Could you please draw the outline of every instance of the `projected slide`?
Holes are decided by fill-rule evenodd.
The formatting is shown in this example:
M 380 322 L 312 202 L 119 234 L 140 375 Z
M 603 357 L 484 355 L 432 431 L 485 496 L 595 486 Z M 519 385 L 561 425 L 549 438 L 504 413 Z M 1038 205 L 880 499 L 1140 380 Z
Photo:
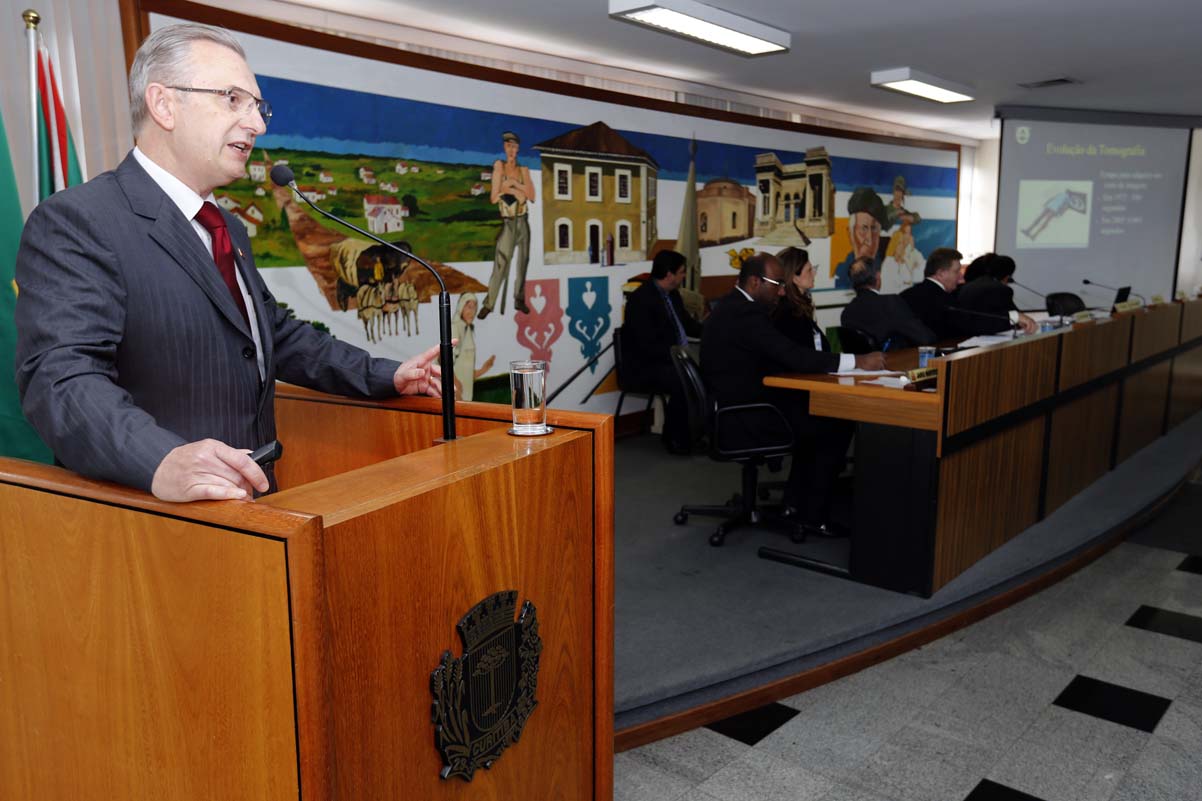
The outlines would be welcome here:
M 1018 222 L 1030 221 L 1021 229 L 1021 235 L 1016 243 L 1016 247 L 1088 247 L 1090 231 L 1088 212 L 1094 183 L 1086 181 L 1062 181 L 1022 180 L 1019 185 Z
M 1082 278 L 1114 286 L 1131 285 L 1136 293 L 1170 295 L 1175 272 L 1184 179 L 1189 138 L 1185 129 L 1101 125 L 1006 119 L 1003 125 L 996 250 L 1016 257 L 1019 280 L 1041 292 L 1070 291 L 1081 295 L 1088 305 L 1103 305 L 1113 298 L 1114 291 L 1082 286 Z M 1041 300 L 1019 290 L 1019 305 L 1038 306 Z

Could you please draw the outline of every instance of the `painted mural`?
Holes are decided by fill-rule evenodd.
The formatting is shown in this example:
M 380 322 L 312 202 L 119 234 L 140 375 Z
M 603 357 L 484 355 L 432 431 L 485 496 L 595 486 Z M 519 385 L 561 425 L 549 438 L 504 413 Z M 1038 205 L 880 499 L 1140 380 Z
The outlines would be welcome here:
M 282 75 L 259 74 L 260 89 L 277 110 L 268 133 L 260 138 L 244 179 L 218 192 L 218 200 L 246 224 L 258 263 L 274 293 L 298 315 L 378 354 L 401 359 L 435 342 L 437 281 L 419 266 L 320 217 L 269 180 L 272 165 L 288 163 L 302 193 L 325 209 L 432 262 L 454 296 L 456 347 L 455 385 L 460 398 L 506 402 L 508 361 L 532 357 L 549 361 L 549 386 L 559 407 L 611 411 L 617 398 L 608 346 L 613 327 L 621 324 L 623 286 L 648 271 L 654 252 L 674 245 L 687 225 L 701 246 L 700 276 L 728 276 L 754 251 L 806 246 L 820 274 L 816 292 L 830 293 L 827 304 L 847 298 L 846 267 L 861 255 L 880 262 L 888 291 L 919 280 L 929 250 L 955 242 L 956 152 L 865 142 L 698 119 L 694 131 L 676 130 L 665 113 L 578 99 L 560 120 L 546 94 L 507 87 L 480 101 L 485 82 L 383 64 L 378 69 L 446 85 L 440 91 L 362 91 L 351 81 L 299 80 Z M 429 99 L 458 97 L 456 87 L 472 88 L 473 104 L 454 105 Z M 247 46 L 250 63 L 257 64 L 254 37 Z

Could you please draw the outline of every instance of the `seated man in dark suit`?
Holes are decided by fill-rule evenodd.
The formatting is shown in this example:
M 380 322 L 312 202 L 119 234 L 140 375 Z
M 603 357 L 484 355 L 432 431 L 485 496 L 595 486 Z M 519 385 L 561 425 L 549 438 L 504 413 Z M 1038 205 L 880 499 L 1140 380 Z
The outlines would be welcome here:
M 840 322 L 846 327 L 858 329 L 872 336 L 881 347 L 908 347 L 934 344 L 935 335 L 914 313 L 899 296 L 880 294 L 881 278 L 879 267 L 872 261 L 860 260 L 850 265 L 849 278 L 857 296 L 843 309 Z
M 686 312 L 679 291 L 686 274 L 686 258 L 676 251 L 664 250 L 655 255 L 650 279 L 632 293 L 627 300 L 621 341 L 623 362 L 621 382 L 668 395 L 663 431 L 664 446 L 671 452 L 687 453 L 690 448 L 687 411 L 669 352 L 672 345 L 686 345 L 689 336 L 700 337 L 702 325 Z
M 1013 320 L 1017 315 L 1017 324 L 1027 333 L 1031 333 L 1037 327 L 1033 319 L 1019 312 L 1013 300 L 1013 289 L 1009 286 L 1016 268 L 1014 260 L 1010 257 L 998 254 L 987 254 L 992 257 L 986 260 L 983 273 L 961 287 L 958 293 L 957 305 L 960 309 L 993 316 L 995 318 L 1008 317 Z
M 830 492 L 845 457 L 852 427 L 844 422 L 809 416 L 806 395 L 788 390 L 771 390 L 763 385 L 764 376 L 784 372 L 807 373 L 828 372 L 840 369 L 883 369 L 884 359 L 880 352 L 858 356 L 842 355 L 800 347 L 774 327 L 769 315 L 784 292 L 784 270 L 778 258 L 763 252 L 743 261 L 736 287 L 718 303 L 704 325 L 701 349 L 701 373 L 718 407 L 767 402 L 776 405 L 789 421 L 796 441 L 785 496 L 786 505 L 795 506 L 802 522 L 819 528 L 827 522 Z M 746 421 L 731 435 L 734 441 L 759 442 L 772 436 L 771 421 Z
M 955 292 L 963 283 L 961 264 L 962 254 L 951 248 L 938 248 L 929 255 L 924 273 L 925 279 L 900 294 L 915 313 L 935 334 L 939 340 L 1002 332 L 1017 324 L 1028 332 L 1035 329 L 1033 321 L 1017 312 L 997 314 L 961 308 Z

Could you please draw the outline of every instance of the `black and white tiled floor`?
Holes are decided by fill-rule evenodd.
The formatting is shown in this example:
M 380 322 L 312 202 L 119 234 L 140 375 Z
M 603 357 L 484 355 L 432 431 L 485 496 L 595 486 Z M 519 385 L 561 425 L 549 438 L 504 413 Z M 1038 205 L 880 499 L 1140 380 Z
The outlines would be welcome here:
M 615 760 L 615 797 L 620 801 L 1116 801 L 1202 800 L 1202 558 L 1127 542 L 1059 584 L 977 624 L 883 664 L 760 710 L 618 755 Z

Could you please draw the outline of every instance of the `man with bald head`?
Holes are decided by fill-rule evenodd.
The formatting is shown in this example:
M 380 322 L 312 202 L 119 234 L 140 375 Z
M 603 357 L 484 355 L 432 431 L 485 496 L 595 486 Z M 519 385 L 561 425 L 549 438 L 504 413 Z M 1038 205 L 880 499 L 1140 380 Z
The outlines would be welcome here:
M 214 203 L 213 190 L 244 176 L 248 157 L 272 116 L 238 42 L 224 30 L 182 23 L 156 30 L 140 47 L 128 78 L 135 148 L 116 169 L 55 195 L 34 209 L 25 227 L 16 264 L 17 379 L 25 414 L 62 464 L 83 474 L 147 490 L 166 500 L 249 498 L 273 485 L 272 476 L 248 458 L 248 451 L 275 439 L 274 386 L 278 379 L 328 392 L 367 397 L 441 393 L 436 346 L 402 364 L 374 357 L 285 314 L 255 269 L 249 238 L 241 223 Z

